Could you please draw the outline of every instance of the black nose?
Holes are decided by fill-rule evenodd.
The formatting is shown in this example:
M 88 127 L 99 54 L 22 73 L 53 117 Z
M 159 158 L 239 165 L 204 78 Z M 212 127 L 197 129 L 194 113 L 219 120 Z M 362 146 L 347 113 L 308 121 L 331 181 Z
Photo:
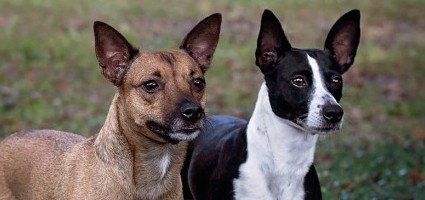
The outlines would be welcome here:
M 193 102 L 188 102 L 183 105 L 181 109 L 181 113 L 184 119 L 193 122 L 198 121 L 202 116 L 203 115 L 203 111 L 202 107 L 198 104 Z
M 343 109 L 338 105 L 324 105 L 322 113 L 323 113 L 323 117 L 329 122 L 333 123 L 337 123 L 337 122 L 341 121 L 342 118 L 344 113 Z

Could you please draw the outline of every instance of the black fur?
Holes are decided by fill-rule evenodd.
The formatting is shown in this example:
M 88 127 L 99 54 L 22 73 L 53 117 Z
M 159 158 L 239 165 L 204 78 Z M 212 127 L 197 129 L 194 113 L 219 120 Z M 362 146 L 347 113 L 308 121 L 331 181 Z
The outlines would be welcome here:
M 246 161 L 247 156 L 246 129 L 247 122 L 237 118 L 229 116 L 216 116 L 207 118 L 207 122 L 202 134 L 207 137 L 199 137 L 193 142 L 193 146 L 189 148 L 189 156 L 196 157 L 195 162 L 190 163 L 190 168 L 196 168 L 196 171 L 191 171 L 188 165 L 184 166 L 192 173 L 187 176 L 182 179 L 188 178 L 191 190 L 194 191 L 195 199 L 219 199 L 223 200 L 228 199 L 232 199 L 233 195 L 233 179 L 239 176 L 238 171 L 239 165 Z M 182 182 L 186 182 L 185 189 L 189 188 L 187 179 Z M 200 157 L 203 162 L 196 162 Z M 186 189 L 185 194 L 191 195 Z M 185 199 L 190 199 L 190 196 L 185 196 Z
M 184 194 L 186 200 L 192 199 L 205 200 L 234 200 L 233 180 L 239 177 L 239 166 L 246 161 L 247 157 L 246 127 L 247 121 L 230 116 L 222 116 L 213 116 L 207 118 L 207 123 L 203 132 L 203 136 L 196 139 L 189 148 L 188 157 L 185 164 L 182 175 L 183 182 Z M 304 184 L 306 195 L 306 200 L 319 199 L 316 197 L 321 196 L 320 184 L 313 164 L 306 176 Z M 195 162 L 200 159 L 203 162 Z M 189 171 L 193 172 L 190 174 L 186 173 Z M 197 170 L 190 170 L 190 167 Z M 194 192 L 192 197 L 191 190 Z

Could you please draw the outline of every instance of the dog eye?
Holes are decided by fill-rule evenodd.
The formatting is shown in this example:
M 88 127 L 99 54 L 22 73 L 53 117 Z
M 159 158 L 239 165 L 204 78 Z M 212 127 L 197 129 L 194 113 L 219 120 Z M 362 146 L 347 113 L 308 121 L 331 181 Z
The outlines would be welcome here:
M 202 78 L 195 78 L 192 82 L 193 86 L 198 90 L 203 90 L 205 86 L 205 80 Z
M 341 87 L 342 83 L 342 77 L 340 76 L 335 75 L 331 77 L 330 83 L 333 88 L 337 88 Z
M 153 80 L 151 80 L 144 82 L 142 85 L 142 89 L 148 93 L 152 93 L 156 92 L 159 88 L 159 85 L 157 81 Z
M 292 80 L 291 78 L 291 83 L 295 86 L 301 88 L 303 88 L 307 86 L 307 82 L 303 76 L 298 76 L 294 77 Z

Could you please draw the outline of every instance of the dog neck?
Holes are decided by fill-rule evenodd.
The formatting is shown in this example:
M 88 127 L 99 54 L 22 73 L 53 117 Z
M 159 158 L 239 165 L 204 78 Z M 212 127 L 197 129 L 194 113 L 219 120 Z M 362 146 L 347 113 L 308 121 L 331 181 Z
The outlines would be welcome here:
M 187 142 L 181 142 L 178 144 L 160 143 L 146 137 L 133 127 L 131 120 L 126 119 L 122 104 L 122 100 L 118 91 L 115 95 L 111 105 L 104 125 L 101 129 L 95 140 L 95 148 L 97 156 L 102 162 L 111 169 L 113 173 L 124 181 L 124 184 L 129 183 L 139 198 L 148 199 L 158 199 L 163 198 L 159 195 L 177 186 L 174 184 L 180 184 L 180 170 L 183 164 L 184 156 L 187 146 Z
M 270 104 L 267 85 L 263 84 L 261 87 L 253 114 L 248 124 L 247 131 L 248 159 L 241 167 L 241 173 L 239 181 L 244 181 L 245 183 L 239 185 L 236 181 L 236 195 L 237 199 L 252 199 L 253 195 L 261 199 L 268 199 L 267 196 L 271 199 L 275 199 L 283 196 L 287 199 L 303 199 L 304 195 L 304 189 L 303 185 L 305 176 L 313 162 L 316 142 L 318 136 L 305 132 L 297 127 L 289 121 L 275 115 Z M 256 190 L 253 191 L 252 188 L 259 188 L 260 191 Z M 251 187 L 251 189 L 245 188 L 245 190 L 240 187 Z

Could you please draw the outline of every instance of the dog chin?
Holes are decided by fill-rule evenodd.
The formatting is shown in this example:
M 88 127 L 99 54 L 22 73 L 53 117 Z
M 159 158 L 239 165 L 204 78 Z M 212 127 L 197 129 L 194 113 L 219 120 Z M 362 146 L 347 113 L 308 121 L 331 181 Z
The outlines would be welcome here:
M 157 134 L 167 140 L 173 143 L 177 143 L 181 141 L 189 141 L 193 140 L 198 136 L 201 131 L 200 128 L 193 127 L 177 129 L 178 128 L 169 128 L 152 121 L 148 121 L 146 124 L 149 130 Z
M 299 120 L 295 123 L 293 123 L 294 126 L 304 132 L 308 133 L 312 135 L 326 135 L 334 133 L 338 131 L 342 127 L 342 123 L 336 124 L 325 124 L 321 126 L 308 126 L 306 122 L 302 120 Z
M 333 127 L 334 126 L 330 127 L 329 127 L 323 126 L 325 127 L 308 127 L 306 128 L 311 134 L 316 135 L 316 134 L 321 135 L 326 135 L 331 134 L 336 132 L 340 129 L 339 126 Z
M 195 139 L 200 133 L 201 131 L 198 129 L 197 129 L 190 132 L 186 131 L 179 131 L 173 132 L 168 134 L 168 136 L 171 140 L 182 141 L 191 141 Z

